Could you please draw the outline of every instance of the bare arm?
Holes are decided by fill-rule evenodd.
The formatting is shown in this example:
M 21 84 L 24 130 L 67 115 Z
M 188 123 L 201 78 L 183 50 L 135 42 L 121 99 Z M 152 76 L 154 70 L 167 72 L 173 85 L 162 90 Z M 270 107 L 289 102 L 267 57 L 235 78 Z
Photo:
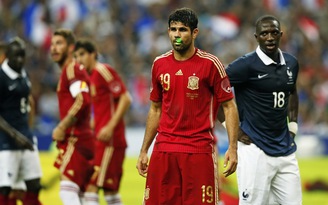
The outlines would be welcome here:
M 32 128 L 34 126 L 35 116 L 35 102 L 32 96 L 33 95 L 29 95 L 29 101 L 30 109 L 28 117 L 28 123 L 30 128 Z
M 52 135 L 53 140 L 59 141 L 63 141 L 65 138 L 65 133 L 66 129 L 67 129 L 73 125 L 76 121 L 77 120 L 76 117 L 70 114 L 67 114 L 58 124 L 54 129 Z
M 225 154 L 224 161 L 224 167 L 228 166 L 225 172 L 224 173 L 225 177 L 226 177 L 234 173 L 237 167 L 238 160 L 237 157 L 237 143 L 238 139 L 239 123 L 239 118 L 236 104 L 235 103 L 234 99 L 231 100 L 227 101 L 226 101 L 222 103 L 222 106 L 225 118 L 226 126 L 227 131 L 229 140 L 229 145 L 228 149 Z M 228 164 L 229 161 L 229 166 Z
M 1 115 L 0 118 L 0 129 L 7 133 L 10 137 L 14 139 L 18 146 L 31 150 L 34 150 L 33 145 L 26 137 L 17 130 L 10 125 Z
M 161 110 L 162 103 L 160 102 L 152 102 L 149 110 L 146 124 L 146 128 L 145 132 L 142 146 L 140 152 L 139 158 L 137 163 L 137 167 L 138 171 L 141 176 L 146 177 L 146 176 L 148 169 L 148 158 L 147 153 L 149 149 L 149 148 L 153 141 L 157 133 L 157 129 L 158 127 L 162 109 Z
M 104 141 L 105 142 L 109 141 L 113 134 L 115 128 L 120 121 L 124 116 L 124 115 L 130 106 L 132 101 L 132 100 L 131 96 L 129 92 L 125 92 L 125 93 L 121 95 L 119 100 L 117 108 L 111 119 L 108 122 L 99 132 L 98 136 L 97 137 L 100 141 Z
M 298 115 L 299 100 L 298 95 L 297 89 L 295 87 L 295 90 L 290 94 L 288 108 L 288 116 L 289 122 L 292 122 L 297 123 Z M 295 131 L 295 130 L 290 131 L 295 138 L 296 133 L 292 132 Z M 297 131 L 297 128 L 296 130 Z
M 59 141 L 63 141 L 65 138 L 65 133 L 66 129 L 67 129 L 73 125 L 74 125 L 77 120 L 75 113 L 69 112 L 68 112 L 66 116 L 60 121 L 54 129 L 52 133 L 52 136 L 53 140 Z M 73 103 L 72 108 L 74 105 L 75 104 L 82 104 L 78 102 L 80 101 L 83 101 L 83 95 L 84 94 L 80 93 L 76 96 L 74 104 Z

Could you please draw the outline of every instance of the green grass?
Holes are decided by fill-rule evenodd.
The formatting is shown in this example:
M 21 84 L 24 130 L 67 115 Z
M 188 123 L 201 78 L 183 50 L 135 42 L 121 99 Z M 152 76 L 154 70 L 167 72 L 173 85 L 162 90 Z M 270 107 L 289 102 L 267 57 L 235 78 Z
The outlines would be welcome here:
M 124 205 L 141 205 L 142 203 L 145 179 L 138 174 L 135 165 L 138 158 L 132 157 L 125 159 L 124 168 L 124 173 L 120 191 Z M 55 156 L 55 154 L 51 152 L 40 153 L 41 161 L 44 174 L 42 181 L 45 186 L 41 193 L 41 200 L 44 205 L 62 205 L 58 195 L 59 191 L 59 178 L 58 171 L 52 166 Z M 319 179 L 328 183 L 328 176 L 326 168 L 328 164 L 328 157 L 319 158 L 299 159 L 299 164 L 301 172 L 302 183 L 308 182 L 312 182 Z M 309 192 L 303 191 L 303 205 L 328 205 L 328 192 L 319 191 Z M 237 190 L 236 183 L 236 176 L 235 174 L 227 178 L 229 186 L 223 187 L 225 190 L 229 190 L 235 195 Z M 100 205 L 105 205 L 104 201 L 102 200 Z

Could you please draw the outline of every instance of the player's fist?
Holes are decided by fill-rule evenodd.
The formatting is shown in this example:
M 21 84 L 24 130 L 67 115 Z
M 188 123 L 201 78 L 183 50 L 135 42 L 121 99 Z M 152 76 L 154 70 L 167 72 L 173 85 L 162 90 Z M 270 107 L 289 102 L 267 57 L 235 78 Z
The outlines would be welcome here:
M 53 131 L 52 134 L 52 139 L 56 141 L 63 141 L 65 138 L 65 131 L 62 127 L 56 126 Z

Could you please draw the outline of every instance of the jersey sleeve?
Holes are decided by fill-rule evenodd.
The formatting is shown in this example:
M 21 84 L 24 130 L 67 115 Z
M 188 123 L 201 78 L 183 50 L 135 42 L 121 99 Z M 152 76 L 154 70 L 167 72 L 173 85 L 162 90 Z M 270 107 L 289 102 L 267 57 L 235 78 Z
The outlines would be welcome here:
M 113 69 L 110 69 L 110 71 L 111 75 L 112 73 L 113 79 L 107 82 L 109 90 L 111 91 L 114 97 L 114 98 L 118 98 L 121 95 L 126 92 L 126 88 L 125 85 L 122 80 L 118 73 Z
M 214 87 L 216 95 L 217 100 L 219 103 L 232 99 L 234 96 L 232 92 L 232 90 L 229 79 L 225 70 L 224 66 L 220 63 L 221 64 L 213 64 L 213 67 L 215 68 L 212 69 L 214 73 L 210 76 L 213 76 L 214 83 Z
M 151 72 L 151 81 L 150 96 L 150 100 L 156 102 L 160 102 L 162 99 L 162 87 L 160 83 L 158 81 L 157 66 L 158 64 L 156 60 L 153 64 Z
M 112 94 L 114 98 L 119 98 L 127 90 L 125 85 L 118 73 L 112 67 L 107 64 L 97 63 L 94 73 L 93 78 L 94 83 L 98 84 L 102 84 L 103 86 L 107 86 L 107 90 Z
M 246 60 L 245 62 L 245 58 L 242 57 L 237 59 L 227 66 L 226 72 L 229 77 L 230 82 L 232 86 L 237 86 L 235 85 L 241 84 L 247 81 L 249 77 L 248 74 L 248 66 Z
M 73 116 L 79 117 L 80 113 L 87 107 L 89 107 L 91 102 L 89 88 L 89 79 L 88 74 L 87 74 L 85 69 L 79 65 L 75 64 L 73 68 L 67 68 L 73 70 L 68 70 L 67 75 L 70 84 L 69 89 L 72 96 L 75 100 L 68 112 L 70 114 Z

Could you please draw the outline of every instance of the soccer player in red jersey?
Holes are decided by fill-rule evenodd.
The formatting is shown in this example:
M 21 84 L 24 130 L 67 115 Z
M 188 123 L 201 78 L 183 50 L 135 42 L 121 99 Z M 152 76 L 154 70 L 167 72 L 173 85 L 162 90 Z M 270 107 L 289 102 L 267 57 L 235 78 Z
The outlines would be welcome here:
M 168 35 L 174 49 L 154 59 L 152 70 L 152 84 L 150 95 L 151 104 L 147 120 L 144 138 L 137 164 L 137 168 L 140 175 L 147 177 L 144 198 L 144 205 L 157 205 L 161 204 L 180 205 L 198 205 L 202 204 L 217 205 L 219 200 L 218 193 L 218 176 L 215 138 L 213 130 L 219 105 L 222 104 L 226 119 L 229 142 L 229 147 L 225 155 L 224 163 L 226 167 L 224 174 L 228 176 L 235 172 L 237 164 L 237 148 L 238 114 L 229 80 L 225 72 L 225 68 L 217 57 L 195 47 L 194 42 L 199 31 L 197 27 L 198 19 L 194 11 L 188 8 L 180 8 L 170 14 L 168 22 Z M 148 165 L 147 151 L 156 137 L 151 158 Z
M 98 192 L 99 187 L 103 189 L 107 205 L 121 205 L 122 203 L 119 194 L 119 190 L 123 169 L 123 161 L 125 157 L 125 151 L 127 147 L 125 136 L 125 126 L 123 118 L 130 105 L 132 100 L 127 90 L 125 85 L 116 71 L 112 67 L 107 64 L 100 63 L 97 59 L 97 50 L 95 45 L 92 41 L 85 39 L 81 39 L 76 42 L 75 47 L 75 56 L 78 62 L 84 65 L 90 76 L 91 92 L 93 112 L 94 117 L 95 133 L 97 138 L 96 145 L 94 172 L 89 185 L 85 193 L 84 198 L 85 205 L 99 205 Z
M 70 30 L 64 29 L 59 29 L 54 32 L 51 41 L 51 54 L 53 61 L 59 65 L 62 71 L 57 87 L 57 92 L 59 107 L 60 121 L 53 131 L 52 135 L 53 139 L 57 142 L 57 146 L 59 153 L 54 166 L 59 169 L 61 174 L 60 191 L 60 196 L 64 205 L 80 205 L 79 192 L 84 190 L 91 176 L 93 170 L 92 163 L 94 152 L 94 145 L 95 141 L 90 127 L 91 103 L 89 89 L 89 76 L 84 68 L 74 60 L 74 51 L 75 39 L 73 34 Z

